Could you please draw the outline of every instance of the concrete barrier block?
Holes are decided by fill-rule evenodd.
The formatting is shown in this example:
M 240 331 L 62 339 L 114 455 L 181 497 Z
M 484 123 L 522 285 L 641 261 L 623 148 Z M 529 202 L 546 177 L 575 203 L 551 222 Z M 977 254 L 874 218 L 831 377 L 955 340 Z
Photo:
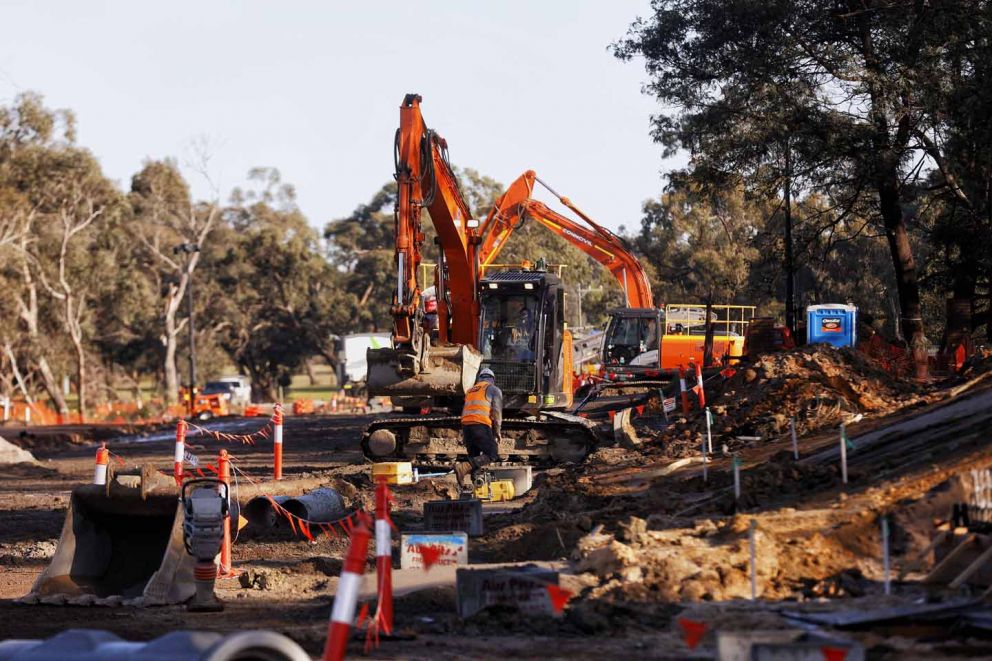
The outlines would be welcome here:
M 424 503 L 424 524 L 427 531 L 461 531 L 470 536 L 478 536 L 483 534 L 482 503 L 477 499 L 460 499 L 458 500 L 450 500 L 430 501 Z
M 467 618 L 489 606 L 500 605 L 514 607 L 524 614 L 558 616 L 553 607 L 547 589 L 549 585 L 558 585 L 559 579 L 558 572 L 531 565 L 527 566 L 486 569 L 459 568 L 456 573 L 457 606 L 460 617 Z
M 825 657 L 823 648 L 842 649 L 846 651 L 845 661 L 864 661 L 864 648 L 856 641 L 838 638 L 830 638 L 797 630 L 770 630 L 766 631 L 717 631 L 717 661 L 822 661 Z

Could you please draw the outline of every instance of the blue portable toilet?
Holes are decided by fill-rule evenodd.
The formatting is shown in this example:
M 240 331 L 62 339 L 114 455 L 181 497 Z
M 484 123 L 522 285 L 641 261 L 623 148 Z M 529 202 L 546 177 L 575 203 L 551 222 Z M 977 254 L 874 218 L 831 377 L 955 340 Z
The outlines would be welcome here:
M 857 339 L 857 306 L 841 304 L 821 304 L 808 306 L 806 310 L 807 316 L 807 344 L 825 343 L 838 347 L 854 347 Z

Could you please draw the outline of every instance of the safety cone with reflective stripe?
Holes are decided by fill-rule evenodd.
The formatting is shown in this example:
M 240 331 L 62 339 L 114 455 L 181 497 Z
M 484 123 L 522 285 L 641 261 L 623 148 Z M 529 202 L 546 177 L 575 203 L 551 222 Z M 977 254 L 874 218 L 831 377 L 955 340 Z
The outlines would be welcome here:
M 281 403 L 276 403 L 274 408 L 273 421 L 274 464 L 274 480 L 282 480 L 283 439 L 283 409 Z
M 391 571 L 392 567 L 391 532 L 388 513 L 389 509 L 389 492 L 386 480 L 383 476 L 378 481 L 376 489 L 375 532 L 376 563 L 379 604 L 378 610 L 382 618 L 381 623 L 384 631 L 388 634 L 392 633 L 393 623 L 393 600 Z
M 106 447 L 106 443 L 101 443 L 101 446 L 96 453 L 93 485 L 106 485 L 109 462 L 109 451 Z
M 682 408 L 684 416 L 689 414 L 689 400 L 686 382 L 686 370 L 684 366 L 679 365 L 679 379 Z
M 698 397 L 698 401 L 700 409 L 705 409 L 705 400 L 704 383 L 701 366 L 698 362 L 695 366 L 697 385 L 695 389 Z
M 359 512 L 354 526 L 351 531 L 351 543 L 344 561 L 336 592 L 328 629 L 328 635 L 323 657 L 324 661 L 339 661 L 344 659 L 351 628 L 355 615 L 359 591 L 365 568 L 368 545 L 371 535 L 368 525 L 368 516 L 363 512 Z
M 174 457 L 174 476 L 177 484 L 181 485 L 184 475 L 183 466 L 185 454 L 185 442 L 188 426 L 186 420 L 180 419 L 177 424 Z

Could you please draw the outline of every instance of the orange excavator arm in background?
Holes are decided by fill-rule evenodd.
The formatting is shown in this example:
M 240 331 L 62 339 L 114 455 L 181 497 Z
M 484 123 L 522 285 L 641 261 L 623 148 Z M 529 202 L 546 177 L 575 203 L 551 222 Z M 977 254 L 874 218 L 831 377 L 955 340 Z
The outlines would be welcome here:
M 625 294 L 625 307 L 648 308 L 653 306 L 650 284 L 639 262 L 628 250 L 621 239 L 589 218 L 566 197 L 560 195 L 539 179 L 533 171 L 527 171 L 513 182 L 507 190 L 496 202 L 480 229 L 482 240 L 478 250 L 481 267 L 493 263 L 513 231 L 529 218 L 534 220 L 587 254 L 610 271 Z M 541 184 L 563 204 L 586 222 L 590 227 L 584 227 L 556 212 L 532 197 L 535 182 Z
M 396 134 L 395 161 L 398 188 L 395 221 L 395 248 L 398 279 L 393 301 L 394 343 L 398 347 L 419 345 L 419 339 L 415 321 L 420 298 L 420 288 L 416 278 L 423 256 L 422 210 L 426 209 L 438 235 L 440 244 L 438 274 L 447 281 L 437 282 L 438 300 L 439 341 L 475 346 L 479 314 L 477 295 L 479 276 L 475 243 L 470 239 L 467 224 L 470 214 L 447 160 L 447 145 L 443 138 L 427 127 L 420 110 L 421 96 L 408 93 L 401 106 L 400 127 Z

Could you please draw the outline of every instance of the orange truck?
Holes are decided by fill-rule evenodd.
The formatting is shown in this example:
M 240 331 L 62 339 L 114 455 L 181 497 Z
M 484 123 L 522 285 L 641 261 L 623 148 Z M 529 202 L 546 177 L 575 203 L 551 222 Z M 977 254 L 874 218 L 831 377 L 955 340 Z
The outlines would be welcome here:
M 187 410 L 189 417 L 203 420 L 230 415 L 229 398 L 222 393 L 202 393 L 199 389 L 195 389 L 192 408 L 190 406 L 189 393 L 187 389 L 180 388 L 180 398 Z

